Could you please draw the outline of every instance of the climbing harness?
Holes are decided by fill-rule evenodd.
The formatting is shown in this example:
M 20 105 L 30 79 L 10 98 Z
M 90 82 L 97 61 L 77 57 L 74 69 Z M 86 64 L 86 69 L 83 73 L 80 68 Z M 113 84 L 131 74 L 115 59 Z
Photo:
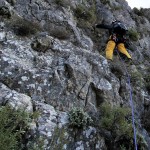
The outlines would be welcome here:
M 130 79 L 130 76 L 125 65 L 123 60 L 120 55 L 117 49 L 116 50 L 118 55 L 125 70 L 127 78 L 129 90 L 130 98 L 130 104 L 132 111 L 132 123 L 134 134 L 134 138 L 133 136 L 134 140 L 135 150 L 138 150 L 137 145 L 136 131 L 135 122 L 134 110 L 134 106 L 132 98 L 132 91 Z

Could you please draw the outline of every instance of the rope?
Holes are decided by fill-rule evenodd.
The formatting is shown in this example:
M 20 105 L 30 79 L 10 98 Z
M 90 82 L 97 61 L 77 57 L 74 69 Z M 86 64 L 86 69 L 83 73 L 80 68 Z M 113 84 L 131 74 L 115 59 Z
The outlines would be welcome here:
M 134 110 L 134 106 L 132 96 L 132 90 L 131 86 L 130 77 L 126 67 L 123 60 L 120 55 L 118 51 L 119 50 L 116 50 L 119 57 L 125 70 L 127 77 L 128 84 L 130 96 L 130 104 L 132 111 L 132 123 L 134 134 L 134 138 L 133 136 L 134 140 L 135 150 L 138 150 L 137 145 L 136 131 L 135 122 Z

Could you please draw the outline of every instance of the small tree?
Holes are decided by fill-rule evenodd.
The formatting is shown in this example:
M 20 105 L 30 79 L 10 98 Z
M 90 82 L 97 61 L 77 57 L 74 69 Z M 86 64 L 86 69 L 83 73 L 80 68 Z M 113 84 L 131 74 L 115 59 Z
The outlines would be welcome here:
M 73 127 L 82 128 L 86 126 L 92 122 L 92 119 L 91 118 L 83 109 L 79 108 L 74 108 L 69 112 L 68 116 L 69 114 L 69 122 L 70 120 L 69 125 Z
M 117 148 L 126 150 L 130 149 L 134 149 L 133 136 L 133 131 L 132 127 L 131 118 L 130 120 L 131 113 L 129 108 L 120 107 L 114 106 L 116 107 L 112 107 L 108 104 L 102 104 L 102 105 L 100 108 L 101 115 L 100 124 L 99 123 L 100 127 L 101 128 L 109 132 L 109 137 L 107 137 L 107 141 L 110 149 L 117 149 Z M 143 150 L 147 148 L 147 144 L 142 135 L 138 133 L 137 134 L 137 139 L 138 147 L 142 148 Z
M 134 41 L 137 41 L 139 38 L 139 33 L 134 29 L 129 29 L 128 32 L 129 38 Z
M 26 111 L 12 109 L 11 107 L 7 106 L 1 106 L 0 109 L 0 149 L 3 150 L 14 150 L 12 149 L 19 150 L 21 146 L 22 148 L 23 137 L 25 134 L 28 128 L 28 124 L 30 120 L 29 115 L 29 114 L 25 112 Z

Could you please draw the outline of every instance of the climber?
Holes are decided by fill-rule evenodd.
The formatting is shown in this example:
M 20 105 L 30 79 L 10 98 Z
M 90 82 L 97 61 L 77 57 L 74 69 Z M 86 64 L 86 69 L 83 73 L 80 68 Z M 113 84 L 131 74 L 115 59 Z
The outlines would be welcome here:
M 113 60 L 113 52 L 115 48 L 115 46 L 118 50 L 120 52 L 127 56 L 128 59 L 131 60 L 132 60 L 132 59 L 130 55 L 127 51 L 124 44 L 125 44 L 126 40 L 127 40 L 125 36 L 127 31 L 127 30 L 126 26 L 119 21 L 115 20 L 116 21 L 113 21 L 111 25 L 100 24 L 96 24 L 95 27 L 98 28 L 108 29 L 109 31 L 110 36 L 105 50 L 106 50 L 106 58 L 109 60 Z

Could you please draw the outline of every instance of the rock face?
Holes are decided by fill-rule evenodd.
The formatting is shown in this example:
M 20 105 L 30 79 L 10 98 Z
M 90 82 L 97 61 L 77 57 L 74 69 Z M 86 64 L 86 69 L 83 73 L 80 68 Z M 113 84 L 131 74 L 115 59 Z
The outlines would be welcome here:
M 98 108 L 103 102 L 107 102 L 113 105 L 129 106 L 129 90 L 127 82 L 125 69 L 123 65 L 116 55 L 114 55 L 114 62 L 110 63 L 106 60 L 103 50 L 108 36 L 108 32 L 103 30 L 93 30 L 92 26 L 96 23 L 106 23 L 110 24 L 112 20 L 117 19 L 124 21 L 127 26 L 138 31 L 138 40 L 133 42 L 131 38 L 131 44 L 128 50 L 131 54 L 133 58 L 134 64 L 126 67 L 131 77 L 131 83 L 136 116 L 140 125 L 140 130 L 148 144 L 148 148 L 150 148 L 150 138 L 147 133 L 150 133 L 148 126 L 149 122 L 146 118 L 149 113 L 150 95 L 149 75 L 150 71 L 149 67 L 150 63 L 150 46 L 149 42 L 150 38 L 150 28 L 149 9 L 142 9 L 145 13 L 142 17 L 135 13 L 128 5 L 126 1 L 122 0 L 104 1 L 94 0 L 82 2 L 78 0 L 74 1 L 65 0 L 61 1 L 57 0 L 20 0 L 14 1 L 2 0 L 0 3 L 0 90 L 0 105 L 8 103 L 14 107 L 26 107 L 28 111 L 32 112 L 33 108 L 40 111 L 40 116 L 35 123 L 31 124 L 32 133 L 35 137 L 38 135 L 44 138 L 44 149 L 48 150 L 53 148 L 54 136 L 59 137 L 58 145 L 63 149 L 74 150 L 105 150 L 107 147 L 104 136 L 100 134 L 98 129 L 94 125 L 88 127 L 80 132 L 72 129 L 68 129 L 68 111 L 75 107 L 80 107 L 84 109 L 95 117 L 98 112 Z M 60 139 L 60 130 L 63 137 L 63 139 Z M 89 12 L 84 11 L 89 8 Z M 91 19 L 86 19 L 89 15 Z

